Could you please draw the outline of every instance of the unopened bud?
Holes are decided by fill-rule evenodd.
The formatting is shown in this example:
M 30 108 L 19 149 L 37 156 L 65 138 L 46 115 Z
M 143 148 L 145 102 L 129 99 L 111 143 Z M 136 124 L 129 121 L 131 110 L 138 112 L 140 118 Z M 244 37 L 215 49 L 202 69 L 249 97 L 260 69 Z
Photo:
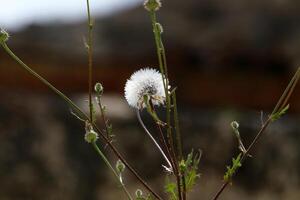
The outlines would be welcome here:
M 144 5 L 145 9 L 151 12 L 153 11 L 157 11 L 161 6 L 161 4 L 160 0 L 145 0 Z
M 138 189 L 137 189 L 135 193 L 136 197 L 142 197 L 143 193 L 142 190 Z
M 95 92 L 99 95 L 102 95 L 103 91 L 103 87 L 101 83 L 100 84 L 99 82 L 95 84 L 94 88 Z
M 98 133 L 94 131 L 92 125 L 88 122 L 87 121 L 85 126 L 86 132 L 84 138 L 86 142 L 91 143 L 96 142 L 98 138 Z
M 8 40 L 9 36 L 9 34 L 3 29 L 1 29 L 0 34 L 0 43 L 4 43 Z
M 239 128 L 239 126 L 238 122 L 234 121 L 232 122 L 231 123 L 231 127 L 235 130 Z
M 116 163 L 116 168 L 119 173 L 121 173 L 125 170 L 125 166 L 123 162 L 120 160 L 119 159 Z

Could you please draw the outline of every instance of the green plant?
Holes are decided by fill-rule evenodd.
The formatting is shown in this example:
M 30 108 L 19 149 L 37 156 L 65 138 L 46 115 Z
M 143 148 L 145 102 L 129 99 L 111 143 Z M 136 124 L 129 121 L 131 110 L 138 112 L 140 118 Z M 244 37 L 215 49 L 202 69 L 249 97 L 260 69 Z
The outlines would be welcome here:
M 164 166 L 166 173 L 166 182 L 164 189 L 168 196 L 169 200 L 187 200 L 187 193 L 193 190 L 200 176 L 198 168 L 202 152 L 196 153 L 192 150 L 185 159 L 182 150 L 182 145 L 176 96 L 176 87 L 172 87 L 171 80 L 169 80 L 166 53 L 162 40 L 163 26 L 158 22 L 156 14 L 162 6 L 160 0 L 146 0 L 143 5 L 148 12 L 150 17 L 154 36 L 159 71 L 147 69 L 143 71 L 147 75 L 137 76 L 137 71 L 129 81 L 139 81 L 141 87 L 133 89 L 128 82 L 128 103 L 136 109 L 138 120 L 147 134 L 148 134 L 167 162 L 168 166 Z M 24 69 L 63 99 L 72 110 L 72 114 L 82 121 L 86 131 L 84 138 L 91 145 L 113 174 L 124 192 L 127 199 L 131 200 L 135 199 L 140 200 L 164 199 L 147 184 L 131 166 L 117 149 L 113 139 L 114 136 L 111 124 L 106 116 L 106 109 L 102 102 L 103 87 L 100 83 L 96 83 L 94 87 L 98 111 L 101 115 L 101 119 L 104 125 L 104 131 L 97 126 L 95 114 L 97 111 L 96 106 L 92 104 L 93 86 L 93 26 L 90 9 L 90 2 L 87 0 L 88 30 L 88 39 L 85 45 L 88 55 L 88 70 L 89 112 L 87 116 L 74 102 L 44 78 L 34 71 L 28 66 L 11 51 L 7 44 L 9 37 L 8 33 L 2 29 L 0 33 L 0 43 L 4 50 Z M 239 125 L 236 121 L 231 124 L 234 133 L 238 140 L 238 147 L 240 151 L 238 155 L 232 159 L 232 164 L 228 166 L 223 179 L 224 182 L 212 199 L 214 200 L 218 199 L 228 184 L 232 182 L 234 177 L 242 166 L 246 158 L 250 157 L 250 153 L 269 125 L 273 122 L 277 120 L 288 111 L 289 107 L 288 101 L 295 88 L 300 75 L 300 68 L 299 68 L 283 93 L 273 111 L 262 125 L 256 136 L 247 148 L 243 144 L 241 136 L 238 129 Z M 148 192 L 147 194 L 143 194 L 142 190 L 138 189 L 133 198 L 125 185 L 122 174 L 127 168 Z M 139 111 L 146 108 L 148 114 L 151 116 L 156 125 L 161 143 L 159 144 L 143 123 Z M 109 147 L 118 159 L 115 169 L 99 146 L 99 140 Z M 161 119 L 155 109 L 155 105 L 165 105 L 166 119 Z M 143 79 L 147 79 L 146 83 Z

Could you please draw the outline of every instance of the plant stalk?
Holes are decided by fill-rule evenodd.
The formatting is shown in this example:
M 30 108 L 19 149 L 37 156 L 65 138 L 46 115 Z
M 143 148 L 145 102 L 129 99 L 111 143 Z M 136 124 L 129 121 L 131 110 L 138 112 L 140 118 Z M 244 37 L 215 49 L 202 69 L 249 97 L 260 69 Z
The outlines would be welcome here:
M 95 150 L 99 155 L 108 167 L 113 173 L 117 180 L 121 186 L 126 195 L 129 200 L 133 200 L 133 199 L 127 189 L 125 185 L 123 184 L 115 170 L 110 163 L 106 157 L 103 153 L 99 148 L 97 144 L 95 143 L 97 142 L 93 142 L 92 145 L 93 146 Z
M 283 93 L 279 99 L 271 114 L 270 114 L 268 118 L 263 124 L 261 128 L 247 149 L 245 153 L 244 152 L 241 158 L 240 163 L 243 163 L 246 158 L 247 158 L 251 151 L 255 146 L 260 138 L 267 128 L 273 121 L 273 118 L 272 118 L 275 113 L 279 112 L 286 106 L 289 99 L 295 88 L 300 76 L 300 68 L 298 68 L 295 74 L 291 80 L 290 81 Z M 226 180 L 222 185 L 212 199 L 213 200 L 217 200 L 230 182 L 230 180 Z
M 92 95 L 92 88 L 93 76 L 92 78 L 93 70 L 93 40 L 92 42 L 93 35 L 93 31 L 92 33 L 93 28 L 93 24 L 91 18 L 90 5 L 89 0 L 86 1 L 87 6 L 88 24 L 88 41 L 86 45 L 88 53 L 88 81 L 89 101 L 89 105 L 90 121 L 92 122 L 94 121 L 93 117 L 93 112 Z
M 1 45 L 6 52 L 22 67 L 33 76 L 43 83 L 44 84 L 50 89 L 64 100 L 73 110 L 79 118 L 89 121 L 100 135 L 101 137 L 107 145 L 111 148 L 113 152 L 124 164 L 129 170 L 137 179 L 154 197 L 159 200 L 163 199 L 155 192 L 153 190 L 138 174 L 129 164 L 123 157 L 116 148 L 97 126 L 95 123 L 91 122 L 88 116 L 71 100 L 64 94 L 56 88 L 50 83 L 29 67 L 10 50 L 6 43 L 1 43 Z
M 136 112 L 138 120 L 140 124 L 144 130 L 151 139 L 155 145 L 159 150 L 164 158 L 168 165 L 170 170 L 173 171 L 173 168 L 171 163 L 168 158 L 165 154 L 163 150 L 162 150 L 160 146 L 155 139 L 148 130 L 142 120 L 140 114 L 139 110 L 137 108 Z

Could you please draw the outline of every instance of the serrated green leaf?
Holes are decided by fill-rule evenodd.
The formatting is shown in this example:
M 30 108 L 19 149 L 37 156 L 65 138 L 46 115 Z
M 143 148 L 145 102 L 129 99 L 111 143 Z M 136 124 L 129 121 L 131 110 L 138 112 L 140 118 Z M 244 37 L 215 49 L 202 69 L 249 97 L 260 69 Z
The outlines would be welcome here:
M 224 178 L 223 176 L 224 181 L 230 181 L 230 180 L 236 172 L 238 168 L 240 168 L 242 166 L 241 162 L 241 158 L 242 154 L 241 153 L 236 157 L 238 158 L 232 158 L 232 166 L 226 166 L 227 171 L 225 173 Z

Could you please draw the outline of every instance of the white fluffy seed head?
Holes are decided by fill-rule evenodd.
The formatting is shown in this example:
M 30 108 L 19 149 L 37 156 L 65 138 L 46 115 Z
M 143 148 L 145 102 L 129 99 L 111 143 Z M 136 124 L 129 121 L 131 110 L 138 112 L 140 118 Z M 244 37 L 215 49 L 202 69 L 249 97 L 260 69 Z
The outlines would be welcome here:
M 143 102 L 144 98 L 144 95 L 148 95 L 153 105 L 157 105 L 164 104 L 165 99 L 165 95 L 164 86 L 161 73 L 154 69 L 149 68 L 145 68 L 137 71 L 133 73 L 131 77 L 127 81 L 125 87 L 125 97 L 129 105 L 135 108 L 140 109 L 144 108 L 145 107 L 145 103 Z

